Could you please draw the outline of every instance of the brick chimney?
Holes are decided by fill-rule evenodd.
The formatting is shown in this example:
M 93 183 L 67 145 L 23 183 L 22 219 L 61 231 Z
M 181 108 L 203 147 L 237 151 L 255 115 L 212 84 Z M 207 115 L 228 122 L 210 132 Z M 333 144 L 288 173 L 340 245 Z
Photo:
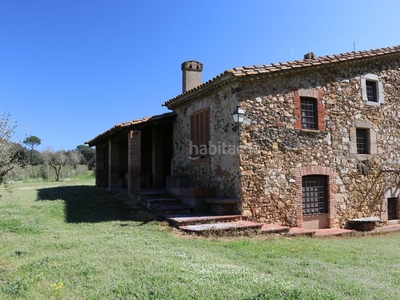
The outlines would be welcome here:
M 202 76 L 203 64 L 197 61 L 186 61 L 181 64 L 182 75 L 182 93 L 183 93 L 196 87 L 202 84 Z

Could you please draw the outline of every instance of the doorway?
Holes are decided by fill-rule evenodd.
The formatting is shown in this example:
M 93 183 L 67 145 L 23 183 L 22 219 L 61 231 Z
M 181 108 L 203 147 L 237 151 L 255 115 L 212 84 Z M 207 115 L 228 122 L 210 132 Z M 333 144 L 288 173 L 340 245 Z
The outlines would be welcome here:
M 388 213 L 388 220 L 394 220 L 398 219 L 398 202 L 399 198 L 397 197 L 393 198 L 389 198 L 387 199 Z

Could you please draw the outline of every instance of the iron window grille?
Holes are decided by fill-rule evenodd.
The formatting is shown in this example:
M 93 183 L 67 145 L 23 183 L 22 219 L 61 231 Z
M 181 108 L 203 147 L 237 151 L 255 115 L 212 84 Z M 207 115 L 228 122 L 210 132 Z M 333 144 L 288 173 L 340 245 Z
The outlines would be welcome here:
M 369 148 L 369 130 L 365 128 L 357 128 L 356 131 L 356 140 L 357 154 L 368 154 L 370 153 Z
M 317 106 L 316 99 L 307 97 L 301 97 L 301 124 L 303 129 L 317 129 Z
M 311 175 L 307 176 L 304 176 L 302 180 L 302 210 L 304 215 L 310 215 L 315 214 L 328 213 L 328 176 L 318 175 Z
M 377 89 L 377 82 L 368 80 L 366 82 L 366 88 L 367 100 L 371 102 L 378 102 Z

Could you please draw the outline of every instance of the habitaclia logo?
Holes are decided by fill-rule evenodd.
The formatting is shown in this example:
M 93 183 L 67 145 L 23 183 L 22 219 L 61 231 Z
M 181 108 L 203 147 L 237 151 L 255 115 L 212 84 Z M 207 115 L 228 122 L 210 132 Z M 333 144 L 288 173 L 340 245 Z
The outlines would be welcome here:
M 216 145 L 210 142 L 207 144 L 201 144 L 199 145 L 195 144 L 194 145 L 192 141 L 190 141 L 189 152 L 189 159 L 194 160 L 195 160 L 203 158 L 214 155 L 235 155 L 239 154 L 239 146 L 235 145 L 226 144 L 225 142 L 220 142 L 219 140 Z

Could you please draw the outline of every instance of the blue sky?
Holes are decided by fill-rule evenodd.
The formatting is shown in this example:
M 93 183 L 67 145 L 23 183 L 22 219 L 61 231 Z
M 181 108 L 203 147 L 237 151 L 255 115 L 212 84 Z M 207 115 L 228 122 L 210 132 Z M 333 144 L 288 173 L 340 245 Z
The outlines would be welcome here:
M 278 0 L 250 0 L 246 1 L 230 0 L 206 0 L 198 1 L 180 0 L 142 0 L 1 0 L 0 5 L 0 112 L 8 111 L 18 124 L 13 139 L 21 142 L 26 136 L 35 135 L 43 140 L 39 150 L 49 147 L 67 150 L 75 148 L 116 124 L 169 111 L 161 104 L 181 93 L 181 63 L 186 60 L 198 60 L 204 64 L 203 83 L 228 69 L 247 65 L 265 64 L 302 59 L 305 53 L 312 51 L 318 56 L 352 51 L 354 41 L 357 51 L 399 45 L 400 12 L 400 0 L 370 0 Z

